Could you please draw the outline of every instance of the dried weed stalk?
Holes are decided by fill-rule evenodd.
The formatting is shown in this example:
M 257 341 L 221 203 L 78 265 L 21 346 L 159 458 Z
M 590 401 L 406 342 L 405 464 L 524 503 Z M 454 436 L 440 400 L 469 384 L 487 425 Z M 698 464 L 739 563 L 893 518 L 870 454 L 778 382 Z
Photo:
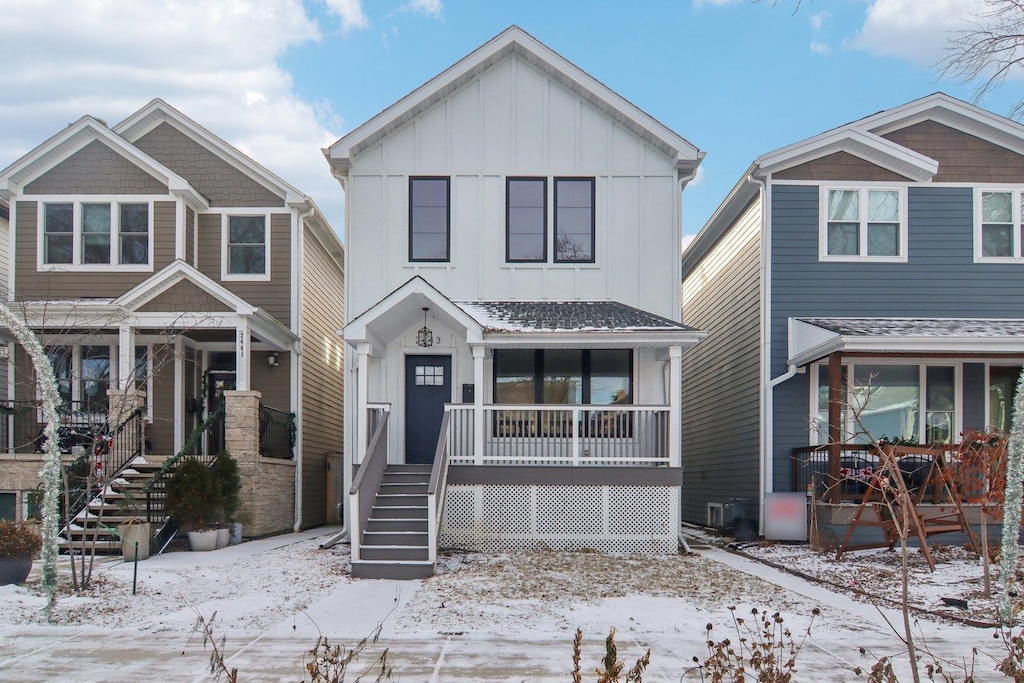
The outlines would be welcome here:
M 338 644 L 332 645 L 326 636 L 320 635 L 315 645 L 309 652 L 310 659 L 306 662 L 305 667 L 312 683 L 343 683 L 349 668 L 368 646 L 378 642 L 383 624 L 381 623 L 368 635 L 351 648 Z M 389 657 L 389 649 L 384 649 L 371 665 L 355 677 L 357 681 L 376 670 L 374 682 L 393 681 L 393 672 Z
M 611 628 L 608 636 L 605 642 L 606 652 L 600 667 L 595 669 L 597 683 L 642 683 L 642 673 L 649 666 L 651 653 L 649 648 L 626 673 L 624 680 L 621 676 L 626 663 L 618 660 L 617 647 L 615 643 L 615 629 Z M 574 667 L 571 673 L 573 683 L 582 683 L 582 674 L 580 666 L 581 650 L 583 635 L 582 630 L 578 627 L 573 642 L 573 655 L 572 659 Z

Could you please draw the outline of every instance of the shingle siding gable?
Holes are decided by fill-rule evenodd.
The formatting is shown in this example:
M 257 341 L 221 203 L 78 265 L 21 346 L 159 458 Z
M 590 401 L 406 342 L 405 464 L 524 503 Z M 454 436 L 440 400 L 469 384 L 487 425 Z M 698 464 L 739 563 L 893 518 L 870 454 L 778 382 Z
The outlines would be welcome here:
M 25 185 L 24 194 L 58 195 L 95 194 L 167 194 L 168 187 L 100 140 L 95 140 Z

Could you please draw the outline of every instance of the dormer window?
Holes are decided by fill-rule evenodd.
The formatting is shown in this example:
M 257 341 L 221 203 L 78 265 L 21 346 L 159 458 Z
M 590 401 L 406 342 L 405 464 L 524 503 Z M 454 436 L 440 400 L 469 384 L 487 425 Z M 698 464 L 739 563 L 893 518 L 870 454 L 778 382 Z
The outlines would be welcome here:
M 824 214 L 821 221 L 820 258 L 824 261 L 841 261 L 862 260 L 892 262 L 905 262 L 907 245 L 904 191 L 898 188 L 835 188 L 823 187 L 821 201 Z
M 119 269 L 149 269 L 151 262 L 151 249 L 152 203 L 148 202 L 97 201 L 91 199 L 76 201 L 45 201 L 41 202 L 40 219 L 39 267 L 46 270 L 56 266 L 89 269 L 115 267 Z

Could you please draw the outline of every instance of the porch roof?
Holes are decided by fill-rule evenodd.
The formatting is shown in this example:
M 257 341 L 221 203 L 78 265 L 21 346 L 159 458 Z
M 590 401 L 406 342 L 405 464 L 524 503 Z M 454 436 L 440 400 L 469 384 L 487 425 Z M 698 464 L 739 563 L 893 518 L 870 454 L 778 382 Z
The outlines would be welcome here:
M 789 319 L 789 363 L 798 366 L 805 365 L 835 352 L 950 354 L 979 355 L 1001 353 L 1024 353 L 1024 319 L 929 318 L 879 317 L 854 317 L 842 318 L 809 317 Z

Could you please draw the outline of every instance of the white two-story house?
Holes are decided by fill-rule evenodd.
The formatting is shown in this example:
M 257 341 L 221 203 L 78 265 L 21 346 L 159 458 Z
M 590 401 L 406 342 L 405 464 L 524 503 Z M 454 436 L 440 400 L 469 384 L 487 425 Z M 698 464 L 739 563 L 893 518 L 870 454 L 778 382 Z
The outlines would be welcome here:
M 704 155 L 696 147 L 517 27 L 512 27 L 331 145 L 324 153 L 346 193 L 346 344 L 346 475 L 352 478 L 348 511 L 355 575 L 407 577 L 430 575 L 439 545 L 486 549 L 545 546 L 673 553 L 677 548 L 680 485 L 681 357 L 703 334 L 680 323 L 681 194 Z

